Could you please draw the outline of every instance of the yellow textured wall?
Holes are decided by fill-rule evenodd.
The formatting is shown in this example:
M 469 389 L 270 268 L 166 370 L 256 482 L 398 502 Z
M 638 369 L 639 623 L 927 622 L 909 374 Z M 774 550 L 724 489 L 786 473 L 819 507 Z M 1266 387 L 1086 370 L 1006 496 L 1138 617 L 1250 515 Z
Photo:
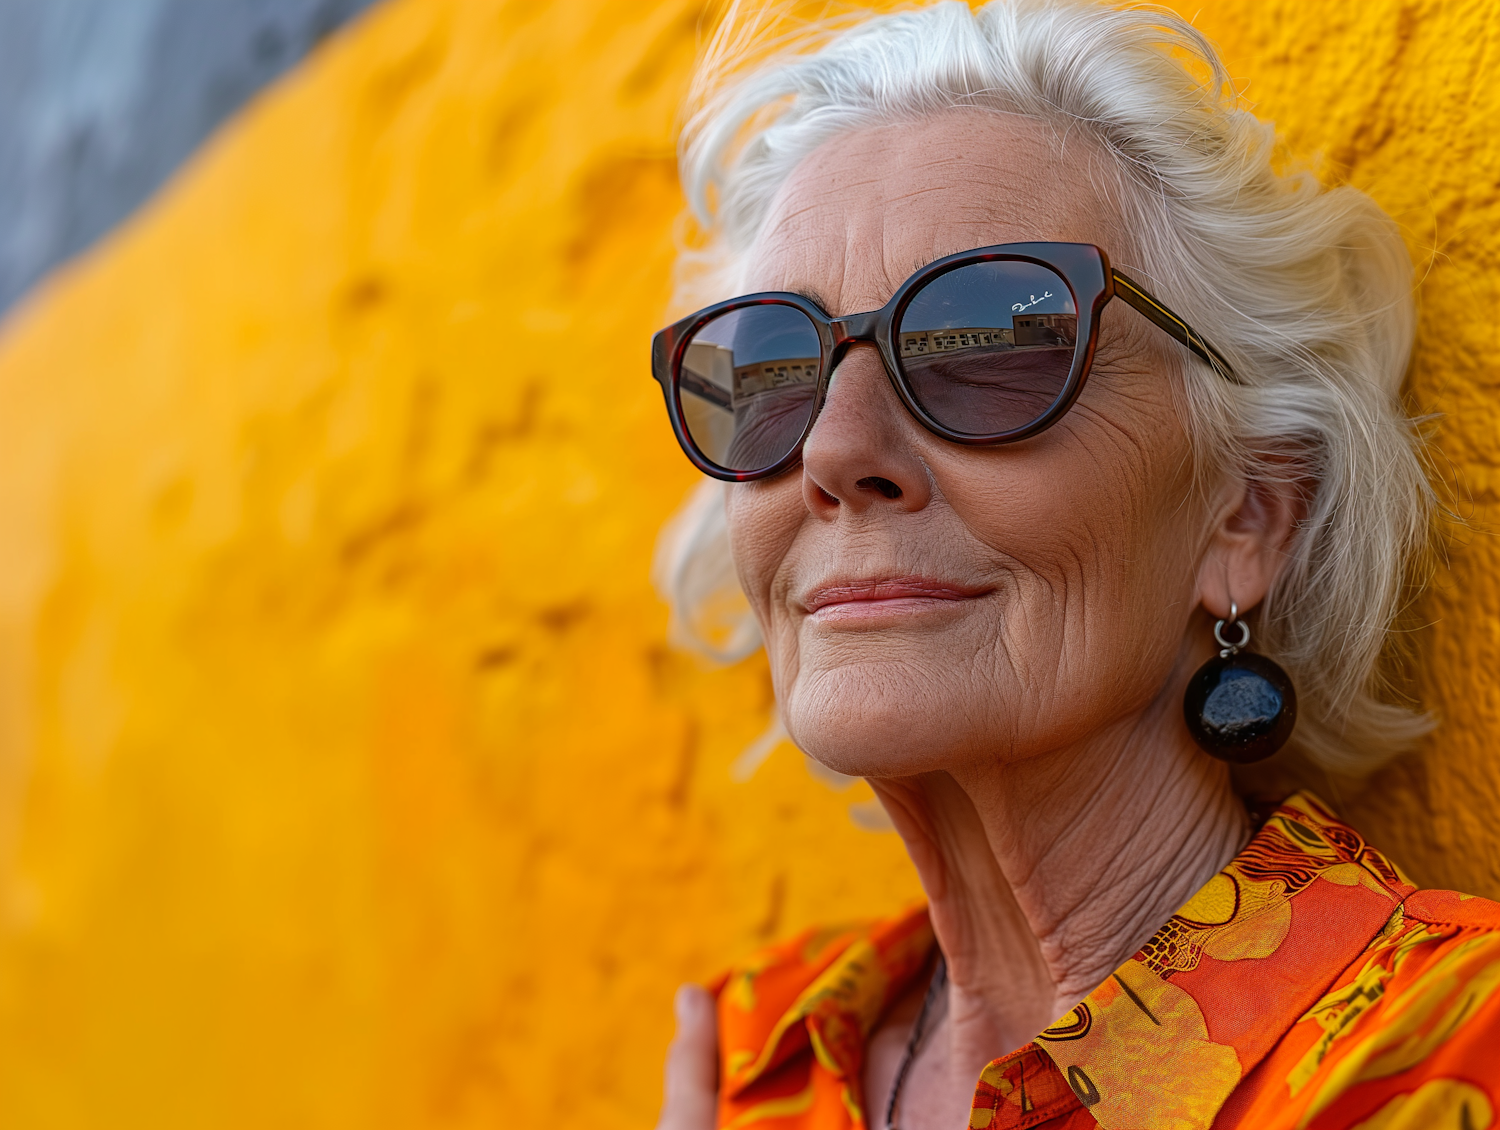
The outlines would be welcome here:
M 647 338 L 663 314 L 676 213 L 671 126 L 695 50 L 700 7 L 681 0 L 395 0 L 358 24 L 243 116 L 142 216 L 12 319 L 0 344 L 0 1127 L 649 1127 L 673 984 L 803 923 L 889 910 L 917 890 L 894 837 L 858 828 L 849 814 L 869 793 L 819 783 L 785 745 L 745 784 L 728 767 L 765 727 L 771 702 L 762 660 L 715 672 L 670 651 L 647 569 L 655 530 L 691 486 L 645 368 Z M 1500 780 L 1500 619 L 1495 312 L 1500 311 L 1500 112 L 1494 3 L 1210 0 L 1197 16 L 1295 148 L 1370 191 L 1401 220 L 1426 271 L 1416 401 L 1436 412 L 1441 473 L 1470 521 L 1420 606 L 1416 686 L 1447 721 L 1422 759 L 1388 770 L 1371 794 L 1336 796 L 1424 880 L 1500 895 L 1500 846 L 1491 815 Z

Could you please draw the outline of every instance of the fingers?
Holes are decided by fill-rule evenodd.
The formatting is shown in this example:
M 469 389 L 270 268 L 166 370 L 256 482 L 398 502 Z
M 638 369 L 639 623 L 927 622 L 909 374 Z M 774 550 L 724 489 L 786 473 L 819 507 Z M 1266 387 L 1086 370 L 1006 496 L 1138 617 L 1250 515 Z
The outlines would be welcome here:
M 674 1003 L 678 1029 L 668 1051 L 665 1075 L 665 1100 L 658 1130 L 715 1130 L 717 1103 L 717 1019 L 714 998 L 700 986 L 685 984 L 679 988 Z

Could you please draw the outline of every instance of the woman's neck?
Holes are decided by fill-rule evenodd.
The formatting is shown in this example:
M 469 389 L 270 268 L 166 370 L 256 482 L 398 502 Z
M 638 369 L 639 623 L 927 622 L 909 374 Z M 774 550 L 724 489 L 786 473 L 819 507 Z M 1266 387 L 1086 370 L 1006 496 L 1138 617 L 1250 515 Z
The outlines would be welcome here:
M 991 761 L 915 778 L 871 781 L 902 835 L 928 894 L 933 925 L 948 965 L 949 993 L 939 1056 L 947 1072 L 969 1089 L 985 1062 L 1020 1047 L 1096 988 L 1244 846 L 1249 834 L 1247 815 L 1231 787 L 1226 767 L 1200 754 L 1162 706 L 1153 706 L 1146 716 L 1073 748 L 1016 762 Z M 1180 730 L 1180 740 L 1162 740 Z

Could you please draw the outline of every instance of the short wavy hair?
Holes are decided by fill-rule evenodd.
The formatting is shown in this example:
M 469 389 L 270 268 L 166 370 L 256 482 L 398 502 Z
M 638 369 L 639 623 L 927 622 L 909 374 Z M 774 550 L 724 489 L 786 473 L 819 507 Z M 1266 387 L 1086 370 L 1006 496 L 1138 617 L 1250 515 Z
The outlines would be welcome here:
M 1273 128 L 1245 109 L 1212 45 L 1184 19 L 1155 7 L 1118 8 L 1082 0 L 995 0 L 976 10 L 953 0 L 906 11 L 807 27 L 746 61 L 755 30 L 733 11 L 708 50 L 680 147 L 681 178 L 705 239 L 681 253 L 678 304 L 695 306 L 739 291 L 739 265 L 758 237 L 775 196 L 799 162 L 835 135 L 966 107 L 1023 115 L 1055 126 L 1061 137 L 1085 133 L 1119 168 L 1114 194 L 1140 260 L 1120 264 L 1213 341 L 1245 383 L 1233 386 L 1203 366 L 1182 364 L 1180 406 L 1202 481 L 1225 471 L 1260 480 L 1296 478 L 1308 503 L 1278 580 L 1252 618 L 1257 648 L 1283 664 L 1299 688 L 1300 720 L 1292 742 L 1318 766 L 1356 776 L 1412 745 L 1431 725 L 1424 716 L 1387 701 L 1381 658 L 1429 528 L 1433 494 L 1422 471 L 1418 435 L 1400 400 L 1414 332 L 1413 269 L 1396 226 L 1371 199 L 1351 187 L 1323 188 L 1310 170 L 1279 168 Z M 736 593 L 719 484 L 705 483 L 665 532 L 657 553 L 657 581 L 673 608 L 676 638 L 724 661 L 748 655 L 761 642 L 747 605 Z

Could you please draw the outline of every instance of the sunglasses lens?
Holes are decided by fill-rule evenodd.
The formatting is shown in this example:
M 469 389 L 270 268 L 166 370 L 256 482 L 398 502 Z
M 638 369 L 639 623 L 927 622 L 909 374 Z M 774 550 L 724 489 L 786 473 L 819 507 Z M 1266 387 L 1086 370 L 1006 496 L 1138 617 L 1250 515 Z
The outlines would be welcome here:
M 682 418 L 691 441 L 709 461 L 729 471 L 748 472 L 768 469 L 793 451 L 803 436 L 814 412 L 822 345 L 813 322 L 796 307 L 777 304 L 747 306 L 718 316 L 697 329 L 686 346 L 678 384 Z
M 914 398 L 933 419 L 952 431 L 975 436 L 992 436 L 1021 429 L 1043 418 L 1062 393 L 1072 366 L 1077 341 L 1077 315 L 1070 288 L 1056 272 L 1032 263 L 1001 260 L 967 265 L 934 278 L 912 298 L 897 328 L 897 351 Z

